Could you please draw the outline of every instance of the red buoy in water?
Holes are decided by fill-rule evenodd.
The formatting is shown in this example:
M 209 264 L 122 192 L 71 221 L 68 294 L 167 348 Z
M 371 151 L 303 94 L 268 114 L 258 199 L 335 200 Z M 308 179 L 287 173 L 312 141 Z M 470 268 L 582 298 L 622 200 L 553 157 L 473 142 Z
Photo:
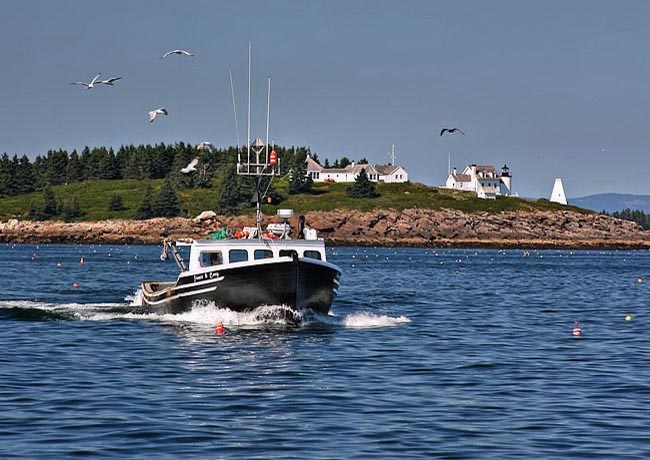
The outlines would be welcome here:
M 575 321 L 575 326 L 572 331 L 572 334 L 575 336 L 580 336 L 582 332 L 582 331 L 579 326 L 578 321 Z
M 274 166 L 278 165 L 278 159 L 277 154 L 274 150 L 270 152 L 270 165 Z
M 224 323 L 220 322 L 216 325 L 215 329 L 215 333 L 218 334 L 223 334 L 224 330 L 223 328 L 223 324 Z

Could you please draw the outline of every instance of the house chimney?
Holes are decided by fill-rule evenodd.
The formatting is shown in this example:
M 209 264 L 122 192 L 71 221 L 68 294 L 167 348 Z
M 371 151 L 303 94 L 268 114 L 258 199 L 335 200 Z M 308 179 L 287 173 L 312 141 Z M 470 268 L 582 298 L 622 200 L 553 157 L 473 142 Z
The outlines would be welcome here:
M 457 169 L 455 166 L 453 169 L 453 175 L 457 175 Z

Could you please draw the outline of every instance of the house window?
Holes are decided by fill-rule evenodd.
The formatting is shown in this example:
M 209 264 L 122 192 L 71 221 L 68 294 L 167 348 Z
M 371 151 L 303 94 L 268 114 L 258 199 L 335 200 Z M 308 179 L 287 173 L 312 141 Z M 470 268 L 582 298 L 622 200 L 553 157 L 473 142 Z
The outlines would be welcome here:
M 233 249 L 229 251 L 229 261 L 230 263 L 246 261 L 248 260 L 248 254 L 246 250 L 244 249 Z

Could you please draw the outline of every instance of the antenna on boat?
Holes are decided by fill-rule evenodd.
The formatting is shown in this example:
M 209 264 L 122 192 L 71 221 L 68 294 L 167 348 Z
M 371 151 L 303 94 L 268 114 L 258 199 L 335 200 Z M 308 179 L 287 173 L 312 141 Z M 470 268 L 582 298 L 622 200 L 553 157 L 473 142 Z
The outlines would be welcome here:
M 249 42 L 248 55 L 248 97 L 247 130 L 247 164 L 250 165 L 250 141 L 251 119 L 251 52 L 251 42 Z M 251 172 L 248 169 L 247 172 Z
M 269 165 L 269 137 L 270 103 L 271 83 L 271 79 L 272 78 L 268 77 L 267 103 L 267 107 L 266 128 L 266 141 L 265 160 L 265 164 Z
M 266 137 L 266 143 L 259 138 L 256 138 L 251 145 L 251 45 L 249 41 L 248 66 L 248 109 L 247 120 L 247 151 L 246 162 L 242 162 L 239 156 L 236 170 L 238 175 L 243 175 L 254 176 L 255 184 L 256 218 L 258 239 L 262 237 L 261 226 L 262 219 L 261 206 L 262 197 L 261 188 L 261 180 L 262 176 L 274 176 L 280 173 L 280 163 L 274 150 L 269 152 L 270 103 L 271 79 L 268 77 L 267 102 Z M 251 159 L 251 149 L 255 158 Z
M 238 123 L 236 107 L 234 89 L 232 74 L 232 70 L 229 68 L 230 84 L 233 107 L 236 135 L 238 164 L 241 162 L 240 151 L 240 143 L 238 127 Z

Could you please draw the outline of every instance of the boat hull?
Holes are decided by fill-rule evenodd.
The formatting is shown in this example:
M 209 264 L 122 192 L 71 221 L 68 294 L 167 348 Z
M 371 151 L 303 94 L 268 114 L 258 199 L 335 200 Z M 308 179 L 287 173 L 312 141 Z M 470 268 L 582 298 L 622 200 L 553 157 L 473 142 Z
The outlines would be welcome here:
M 233 266 L 219 270 L 206 271 L 194 274 L 182 273 L 176 283 L 152 282 L 142 283 L 142 306 L 145 311 L 163 314 L 175 314 L 190 310 L 198 302 L 209 302 L 218 307 L 230 309 L 234 311 L 248 311 L 264 305 L 284 305 L 296 310 L 308 308 L 327 315 L 336 294 L 341 273 L 337 267 L 329 263 L 304 259 L 290 259 L 283 261 L 277 261 L 237 267 Z

